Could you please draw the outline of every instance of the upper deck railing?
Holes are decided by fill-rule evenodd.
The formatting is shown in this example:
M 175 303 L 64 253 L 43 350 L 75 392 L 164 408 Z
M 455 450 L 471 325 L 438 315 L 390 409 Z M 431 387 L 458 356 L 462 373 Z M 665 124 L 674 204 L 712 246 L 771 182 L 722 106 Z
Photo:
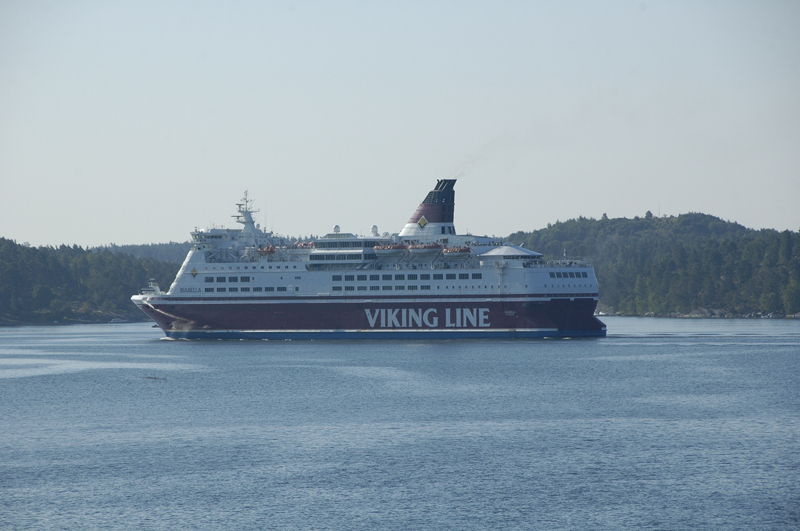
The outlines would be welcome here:
M 579 258 L 570 258 L 555 260 L 534 259 L 526 260 L 513 259 L 509 260 L 498 257 L 483 257 L 479 255 L 471 255 L 466 258 L 445 258 L 442 253 L 434 257 L 422 258 L 407 253 L 397 258 L 380 257 L 366 260 L 359 259 L 359 255 L 352 253 L 345 259 L 332 262 L 324 261 L 311 261 L 309 250 L 295 247 L 281 247 L 267 255 L 261 254 L 258 249 L 250 248 L 237 252 L 231 249 L 220 249 L 204 252 L 206 263 L 284 263 L 288 262 L 301 263 L 309 270 L 317 271 L 360 270 L 370 269 L 384 270 L 459 269 L 491 269 L 511 267 L 516 268 L 582 268 L 591 267 L 591 263 Z

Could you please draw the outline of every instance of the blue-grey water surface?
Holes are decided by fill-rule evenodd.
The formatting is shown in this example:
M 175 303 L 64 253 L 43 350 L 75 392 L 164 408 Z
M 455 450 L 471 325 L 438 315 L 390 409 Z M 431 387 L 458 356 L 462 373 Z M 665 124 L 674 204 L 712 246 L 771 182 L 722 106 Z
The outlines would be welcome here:
M 690 320 L 607 318 L 609 338 L 585 340 L 368 342 L 167 341 L 147 324 L 0 328 L 0 528 L 11 529 L 800 529 L 800 322 L 768 320 Z

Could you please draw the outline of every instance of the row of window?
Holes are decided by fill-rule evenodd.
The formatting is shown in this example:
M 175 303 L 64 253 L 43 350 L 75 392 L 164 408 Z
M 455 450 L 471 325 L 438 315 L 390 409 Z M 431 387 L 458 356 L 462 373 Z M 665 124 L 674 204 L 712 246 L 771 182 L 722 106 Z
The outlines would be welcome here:
M 384 244 L 384 242 L 380 242 L 376 240 L 358 240 L 354 241 L 315 241 L 314 246 L 319 249 L 320 248 L 367 248 L 371 249 L 375 246 Z
M 373 285 L 369 286 L 343 286 L 333 286 L 331 290 L 339 292 L 344 291 L 378 291 L 380 290 L 385 291 L 426 290 L 430 290 L 432 289 L 431 285 L 410 285 L 406 286 L 402 285 L 384 285 L 380 286 Z M 445 289 L 461 290 L 478 289 L 494 289 L 494 285 L 491 286 L 487 285 L 470 285 L 460 286 L 445 286 Z M 507 289 L 507 285 L 503 285 L 503 289 Z M 437 286 L 437 289 L 441 289 L 441 286 Z M 501 287 L 498 284 L 498 289 Z
M 364 274 L 354 275 L 332 275 L 332 281 L 336 282 L 367 281 L 382 281 L 431 280 L 431 274 L 425 273 L 419 274 L 413 273 L 411 274 L 385 274 L 381 275 L 375 274 L 368 275 Z M 433 280 L 470 280 L 478 280 L 482 279 L 482 273 L 448 273 L 446 274 L 437 273 L 432 274 Z M 224 282 L 235 283 L 240 282 L 245 283 L 250 282 L 251 276 L 216 276 L 218 277 L 208 276 L 203 279 L 207 283 L 226 283 Z M 588 278 L 588 274 L 585 272 L 549 272 L 550 278 Z
M 256 270 L 259 267 L 255 266 L 250 266 L 250 269 Z M 282 269 L 281 265 L 276 265 L 274 269 Z M 218 269 L 223 270 L 227 269 L 223 265 Z M 289 265 L 284 265 L 283 269 L 289 269 Z M 273 269 L 273 265 L 269 265 L 267 269 Z M 293 265 L 291 269 L 297 269 L 297 265 Z M 265 266 L 261 265 L 259 269 L 265 269 Z M 227 270 L 228 269 L 233 269 L 233 266 L 228 266 Z M 218 267 L 212 267 L 211 270 L 216 270 Z M 236 266 L 237 271 L 242 266 Z M 244 266 L 244 269 L 247 270 L 249 266 Z
M 376 285 L 366 286 L 363 285 L 359 286 L 333 286 L 331 291 L 382 291 L 402 291 L 431 290 L 431 285 L 410 285 L 406 286 L 402 285 L 386 285 L 380 286 Z M 207 293 L 244 292 L 286 292 L 288 287 L 233 287 L 227 288 L 223 287 L 211 288 L 208 287 L 203 290 Z M 299 291 L 299 287 L 294 287 L 295 291 Z
M 381 290 L 386 291 L 402 291 L 409 290 L 413 291 L 418 290 L 431 290 L 431 285 L 410 285 L 406 286 L 400 285 L 395 286 L 387 285 L 379 286 L 375 285 L 367 286 L 333 286 L 331 291 L 377 291 Z
M 380 280 L 389 281 L 393 280 L 398 281 L 411 280 L 431 280 L 431 274 L 424 273 L 422 274 L 417 274 L 387 274 L 379 275 L 375 274 L 371 275 L 332 275 L 332 281 L 336 282 L 341 281 L 367 281 L 369 276 L 369 281 L 376 281 Z M 482 279 L 482 273 L 467 273 L 449 273 L 445 274 L 433 274 L 433 280 L 442 280 L 446 278 L 448 280 L 467 280 L 469 279 L 478 280 Z
M 587 272 L 550 272 L 549 274 L 550 278 L 588 278 Z
M 251 292 L 251 289 L 250 287 L 243 287 L 239 288 L 235 287 L 228 288 L 222 287 L 215 288 L 205 288 L 205 293 L 222 292 Z M 284 292 L 288 291 L 286 287 L 263 287 L 253 287 L 252 292 L 275 292 L 273 291 Z
M 237 282 L 250 282 L 250 276 L 243 276 L 239 277 L 235 276 L 226 277 L 222 276 L 214 277 L 209 276 L 204 279 L 206 283 L 213 283 L 216 277 L 216 282 L 221 283 L 228 281 L 232 283 Z
M 312 261 L 331 261 L 354 260 L 376 260 L 378 256 L 373 253 L 348 253 L 346 254 L 311 254 L 309 258 Z
M 333 286 L 331 291 L 382 291 L 402 291 L 431 290 L 431 285 L 410 285 L 406 286 L 402 285 L 386 285 L 380 286 L 376 285 L 366 286 L 363 285 L 359 286 Z M 228 288 L 222 287 L 215 288 L 205 288 L 205 293 L 211 293 L 218 292 L 222 293 L 229 292 L 287 292 L 287 287 L 233 287 Z M 295 291 L 299 291 L 299 287 L 295 287 Z
M 381 286 L 375 285 L 366 286 L 361 285 L 359 286 L 333 286 L 331 290 L 336 292 L 347 291 L 402 291 L 431 290 L 431 285 L 394 285 L 396 286 L 386 285 Z M 207 287 L 204 291 L 207 293 L 212 293 L 216 292 L 221 293 L 230 292 L 228 293 L 249 292 L 287 292 L 287 287 L 233 287 L 227 288 L 223 287 L 211 288 Z M 299 287 L 295 287 L 294 290 L 299 292 Z M 585 287 L 593 287 L 590 285 L 582 285 Z M 549 287 L 546 283 L 543 287 Z M 562 284 L 560 287 L 567 287 Z M 558 287 L 560 286 L 549 286 L 552 287 Z M 476 287 L 472 286 L 473 290 Z

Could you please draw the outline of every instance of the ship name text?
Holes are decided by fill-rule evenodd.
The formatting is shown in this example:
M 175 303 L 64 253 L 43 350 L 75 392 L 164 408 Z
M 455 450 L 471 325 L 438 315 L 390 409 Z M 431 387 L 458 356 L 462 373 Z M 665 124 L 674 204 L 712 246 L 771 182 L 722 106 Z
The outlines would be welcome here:
M 370 328 L 439 328 L 440 316 L 436 308 L 398 309 L 386 308 L 382 309 L 365 309 Z M 489 308 L 444 308 L 443 324 L 445 328 L 487 328 L 491 326 L 489 320 Z

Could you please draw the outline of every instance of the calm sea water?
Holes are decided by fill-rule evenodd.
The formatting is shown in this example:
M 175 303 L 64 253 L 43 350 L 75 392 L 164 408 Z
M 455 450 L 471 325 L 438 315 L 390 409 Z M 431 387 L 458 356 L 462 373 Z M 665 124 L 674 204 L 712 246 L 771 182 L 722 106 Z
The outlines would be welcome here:
M 607 318 L 608 338 L 587 340 L 376 342 L 194 342 L 161 340 L 161 332 L 143 324 L 0 329 L 0 528 L 13 529 L 800 529 L 800 321 Z

